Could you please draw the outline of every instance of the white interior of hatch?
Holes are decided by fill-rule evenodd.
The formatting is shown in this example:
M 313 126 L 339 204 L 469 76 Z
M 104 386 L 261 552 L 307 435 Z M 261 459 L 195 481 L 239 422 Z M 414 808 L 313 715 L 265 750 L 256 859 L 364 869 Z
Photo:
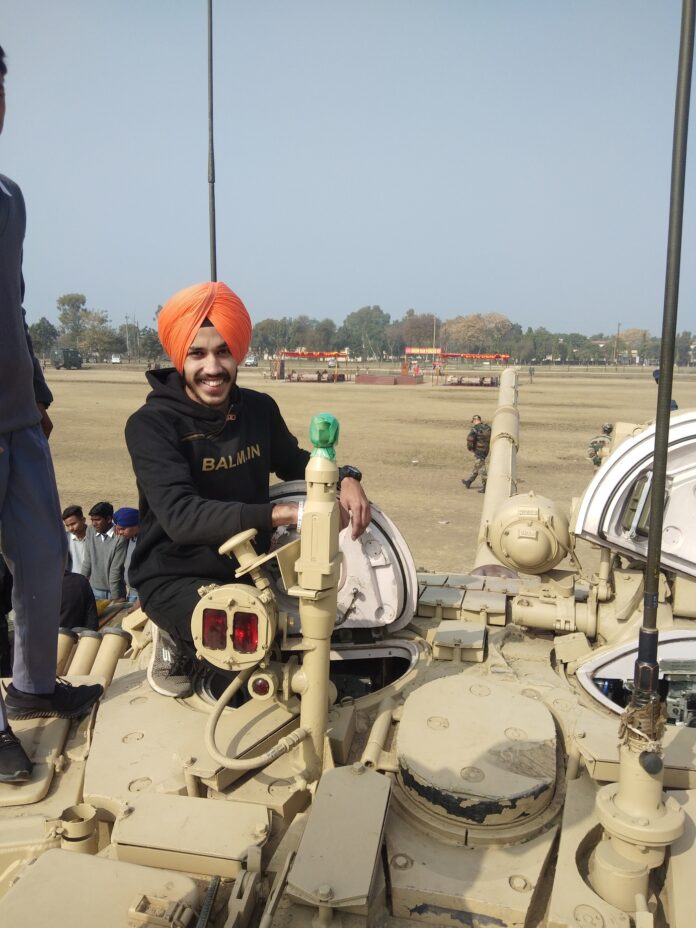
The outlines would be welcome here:
M 614 702 L 597 687 L 595 680 L 614 679 L 625 681 L 633 678 L 638 646 L 637 641 L 633 640 L 619 645 L 589 658 L 576 670 L 576 679 L 588 695 L 616 714 L 622 714 L 624 709 Z M 658 650 L 658 661 L 669 659 L 696 660 L 696 631 L 666 630 L 659 633 Z
M 339 583 L 336 628 L 348 629 L 389 627 L 390 632 L 406 627 L 415 614 L 418 587 L 416 569 L 408 546 L 397 528 L 379 507 L 371 502 L 372 522 L 360 538 L 352 541 L 349 527 L 340 532 L 339 543 L 342 560 Z M 279 607 L 291 616 L 290 633 L 300 633 L 298 600 L 285 593 L 277 573 L 271 569 L 271 576 L 274 583 Z M 290 502 L 305 498 L 305 481 L 294 481 L 271 486 L 270 494 L 271 502 Z M 298 537 L 294 528 L 282 527 L 274 532 L 270 550 L 286 544 Z
M 651 471 L 653 466 L 655 426 L 651 424 L 619 445 L 597 471 L 579 504 L 573 531 L 579 536 L 596 543 L 609 545 L 612 549 L 644 560 L 647 555 Z M 661 543 L 661 566 L 696 578 L 696 535 L 692 529 L 696 516 L 696 410 L 671 415 L 670 422 L 663 532 Z

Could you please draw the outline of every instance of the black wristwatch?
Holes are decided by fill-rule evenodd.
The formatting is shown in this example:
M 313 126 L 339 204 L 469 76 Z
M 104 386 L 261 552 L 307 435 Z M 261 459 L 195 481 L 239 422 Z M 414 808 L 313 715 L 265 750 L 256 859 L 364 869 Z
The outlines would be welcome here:
M 351 465 L 344 465 L 339 468 L 339 475 L 338 486 L 340 486 L 342 480 L 347 477 L 352 478 L 360 482 L 362 478 L 362 473 L 358 468 Z

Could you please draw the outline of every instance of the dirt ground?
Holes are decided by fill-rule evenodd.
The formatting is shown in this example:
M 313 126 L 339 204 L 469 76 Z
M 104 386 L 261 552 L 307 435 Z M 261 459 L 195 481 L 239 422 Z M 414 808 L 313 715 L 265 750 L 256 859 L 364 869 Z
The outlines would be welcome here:
M 362 469 L 368 494 L 398 526 L 411 549 L 417 569 L 464 572 L 473 562 L 483 496 L 462 486 L 461 478 L 469 474 L 471 459 L 464 444 L 472 413 L 490 421 L 496 408 L 497 389 L 438 385 L 384 386 L 277 382 L 264 379 L 262 368 L 240 370 L 240 385 L 266 391 L 277 400 L 289 426 L 307 448 L 310 417 L 319 412 L 332 412 L 341 422 L 338 463 L 353 463 Z M 521 425 L 518 477 L 518 492 L 533 491 L 561 502 L 566 509 L 586 486 L 594 470 L 583 456 L 589 439 L 599 432 L 602 421 L 642 422 L 654 416 L 657 391 L 649 370 L 614 371 L 538 370 L 531 384 L 526 369 L 520 373 L 519 401 Z M 129 367 L 114 369 L 105 366 L 79 371 L 45 371 L 55 399 L 51 412 L 55 427 L 51 442 L 62 506 L 81 504 L 86 512 L 96 501 L 111 500 L 115 507 L 138 504 L 135 483 L 123 436 L 125 420 L 144 401 L 148 388 L 143 370 Z M 676 374 L 673 393 L 681 409 L 696 406 L 696 371 Z

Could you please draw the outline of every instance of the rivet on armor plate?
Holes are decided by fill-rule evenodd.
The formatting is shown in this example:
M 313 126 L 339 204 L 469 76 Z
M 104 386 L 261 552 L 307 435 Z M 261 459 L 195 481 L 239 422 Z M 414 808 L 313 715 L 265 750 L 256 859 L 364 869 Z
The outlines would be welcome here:
M 460 775 L 464 780 L 471 782 L 479 782 L 483 780 L 485 776 L 484 772 L 479 767 L 472 766 L 461 768 Z
M 393 856 L 391 860 L 391 864 L 395 869 L 402 870 L 409 869 L 413 864 L 413 860 L 408 855 L 399 853 Z
M 514 891 L 521 892 L 529 892 L 531 889 L 531 883 L 522 875 L 512 875 L 509 879 L 509 885 Z
M 271 796 L 275 796 L 288 791 L 292 785 L 292 781 L 288 779 L 277 779 L 268 785 L 268 791 Z
M 138 792 L 142 791 L 146 789 L 152 784 L 152 779 L 145 777 L 143 778 L 139 778 L 129 783 L 128 788 L 130 792 Z
M 591 906 L 582 904 L 576 907 L 573 914 L 576 924 L 582 928 L 604 928 L 605 922 L 603 917 L 600 912 Z
M 127 734 L 122 738 L 122 743 L 127 743 L 136 742 L 144 738 L 144 732 L 135 731 Z
M 505 730 L 504 734 L 509 740 L 516 741 L 523 741 L 528 739 L 528 735 L 525 731 L 520 728 L 514 727 L 510 727 Z
M 473 695 L 480 696 L 489 696 L 491 691 L 490 688 L 483 684 L 475 684 L 470 687 L 470 691 Z

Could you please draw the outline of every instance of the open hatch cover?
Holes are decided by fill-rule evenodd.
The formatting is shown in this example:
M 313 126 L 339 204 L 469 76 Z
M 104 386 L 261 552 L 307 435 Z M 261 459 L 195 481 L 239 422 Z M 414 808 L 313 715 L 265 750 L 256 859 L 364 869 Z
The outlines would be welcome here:
M 622 442 L 598 470 L 580 502 L 575 521 L 574 533 L 581 537 L 643 560 L 647 559 L 648 537 L 650 517 L 650 491 L 654 455 L 655 427 L 653 422 L 643 430 Z M 671 415 L 669 433 L 661 562 L 663 567 L 692 577 L 696 576 L 696 535 L 693 530 L 696 519 L 696 410 Z
M 360 539 L 352 540 L 349 527 L 341 531 L 339 541 L 342 560 L 338 592 L 337 628 L 370 628 L 389 627 L 390 631 L 399 630 L 408 624 L 415 613 L 418 587 L 416 569 L 409 549 L 397 528 L 375 503 L 371 502 L 372 521 Z M 271 502 L 290 502 L 302 499 L 307 495 L 304 480 L 275 484 L 270 489 Z M 281 527 L 274 532 L 271 549 L 284 545 L 297 538 L 295 528 Z M 280 607 L 290 613 L 299 613 L 297 601 L 284 594 L 278 580 L 276 590 Z

